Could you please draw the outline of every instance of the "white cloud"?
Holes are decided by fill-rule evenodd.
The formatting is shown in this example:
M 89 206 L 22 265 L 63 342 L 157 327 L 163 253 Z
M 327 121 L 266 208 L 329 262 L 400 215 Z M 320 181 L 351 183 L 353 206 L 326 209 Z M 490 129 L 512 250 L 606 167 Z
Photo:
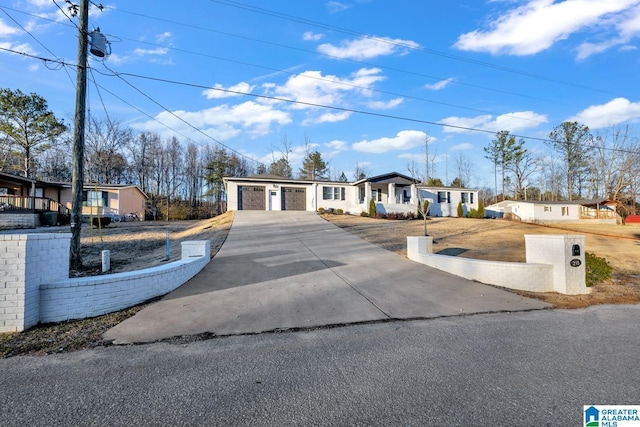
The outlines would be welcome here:
M 451 147 L 450 148 L 451 151 L 463 151 L 472 149 L 474 146 L 470 143 L 460 143 L 462 144 L 458 144 Z
M 334 75 L 324 75 L 319 71 L 306 71 L 300 74 L 290 77 L 284 85 L 272 88 L 273 92 L 278 96 L 313 105 L 294 104 L 292 108 L 299 109 L 314 108 L 313 104 L 337 106 L 341 105 L 344 93 L 358 93 L 365 96 L 370 96 L 374 83 L 384 80 L 384 77 L 380 75 L 381 69 L 360 69 L 345 79 Z
M 164 42 L 171 38 L 172 37 L 172 33 L 170 32 L 166 32 L 156 35 L 156 41 L 160 43 Z
M 136 55 L 141 56 L 159 56 L 166 55 L 168 52 L 168 48 L 161 48 L 159 47 L 155 49 L 143 49 L 139 48 L 135 49 L 133 53 Z
M 345 59 L 365 60 L 387 55 L 398 54 L 405 54 L 409 48 L 417 48 L 421 45 L 413 41 L 398 39 L 393 39 L 386 37 L 364 37 L 354 40 L 344 41 L 338 46 L 329 43 L 321 44 L 318 48 L 319 52 L 330 56 Z
M 335 113 L 331 112 L 327 112 L 322 114 L 317 117 L 310 117 L 302 122 L 302 125 L 316 124 L 325 123 L 333 123 L 343 121 L 349 118 L 352 113 L 348 111 L 341 111 Z
M 640 102 L 633 103 L 625 98 L 616 98 L 605 104 L 590 106 L 569 119 L 567 121 L 576 121 L 587 125 L 592 129 L 597 129 L 606 127 L 628 121 L 636 121 L 640 119 Z
M 447 86 L 452 82 L 455 80 L 452 78 L 447 78 L 449 79 L 442 80 L 437 82 L 433 84 L 427 84 L 426 83 L 425 88 L 431 90 L 439 90 L 443 89 Z
M 611 21 L 613 15 L 618 14 L 617 18 L 625 20 L 620 14 L 627 12 L 629 8 L 638 4 L 638 0 L 568 0 L 557 2 L 553 0 L 529 0 L 524 4 L 508 11 L 507 13 L 488 23 L 488 30 L 476 30 L 460 35 L 454 46 L 459 49 L 467 51 L 488 52 L 492 54 L 531 55 L 547 49 L 558 41 L 567 39 L 573 34 L 589 29 L 598 29 L 600 25 L 605 25 Z
M 221 84 L 215 84 L 214 87 L 216 89 L 208 89 L 203 92 L 207 99 L 215 99 L 233 97 L 237 96 L 241 96 L 245 93 L 251 93 L 255 87 L 255 85 L 250 85 L 245 82 L 241 82 L 225 89 Z
M 339 151 L 347 151 L 348 149 L 348 144 L 346 141 L 338 140 L 333 140 L 326 144 L 328 147 L 334 150 Z
M 548 123 L 547 115 L 541 115 L 531 111 L 525 111 L 523 112 L 514 112 L 501 115 L 495 118 L 491 115 L 482 115 L 474 117 L 449 117 L 441 120 L 440 122 L 449 126 L 443 128 L 443 132 L 456 133 L 466 133 L 473 132 L 473 129 L 477 129 L 494 132 L 505 130 L 512 132 L 520 131 L 526 129 L 533 128 L 543 123 Z
M 308 41 L 317 41 L 321 40 L 324 36 L 324 34 L 318 33 L 314 33 L 310 31 L 303 33 L 303 40 Z
M 6 37 L 17 33 L 18 29 L 9 25 L 1 18 L 0 19 L 0 37 Z
M 17 44 L 15 45 L 10 42 L 0 42 L 0 47 L 5 48 L 3 49 L 8 49 L 33 55 L 37 54 L 37 51 L 32 48 L 28 43 Z
M 350 8 L 351 6 L 348 5 L 344 3 L 337 1 L 330 1 L 325 4 L 325 5 L 331 14 L 337 13 L 341 12 Z
M 383 153 L 395 150 L 408 150 L 424 144 L 427 135 L 424 131 L 407 130 L 401 131 L 394 137 L 385 137 L 368 141 L 366 140 L 354 143 L 352 147 L 355 151 L 371 153 Z
M 388 109 L 392 109 L 396 107 L 401 104 L 404 100 L 403 98 L 396 98 L 386 102 L 380 101 L 371 101 L 367 103 L 368 106 L 373 109 L 377 109 L 381 110 Z
M 171 113 L 163 112 L 154 117 L 159 122 L 173 129 L 184 130 L 189 133 L 193 130 L 179 119 L 172 114 L 174 114 L 199 129 L 208 129 L 208 132 L 214 132 L 219 135 L 224 134 L 228 137 L 237 135 L 241 132 L 246 132 L 253 136 L 265 135 L 270 132 L 272 124 L 285 125 L 292 122 L 289 114 L 254 102 L 247 102 L 236 105 L 222 105 L 199 111 L 190 112 L 181 110 Z M 148 130 L 163 131 L 165 128 L 155 121 L 149 121 L 131 126 L 135 128 Z

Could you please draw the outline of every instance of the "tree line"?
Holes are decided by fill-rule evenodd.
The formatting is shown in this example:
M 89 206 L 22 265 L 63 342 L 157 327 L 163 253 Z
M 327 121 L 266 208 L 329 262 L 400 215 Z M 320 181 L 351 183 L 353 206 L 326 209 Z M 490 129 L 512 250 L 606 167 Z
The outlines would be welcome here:
M 550 200 L 610 199 L 620 202 L 620 213 L 624 216 L 630 213 L 635 213 L 640 192 L 640 144 L 637 137 L 632 136 L 630 126 L 614 126 L 600 130 L 594 135 L 586 125 L 576 122 L 563 122 L 552 129 L 544 143 L 553 151 L 551 155 L 539 153 L 535 154 L 526 146 L 526 141 L 522 138 L 518 139 L 508 131 L 498 131 L 495 137 L 484 149 L 485 156 L 494 165 L 494 201 L 509 199 Z
M 309 140 L 305 140 L 305 153 L 300 170 L 294 171 L 290 159 L 292 145 L 285 136 L 281 142 L 281 148 L 273 151 L 271 163 L 265 164 L 248 158 L 221 145 L 186 143 L 175 137 L 163 138 L 157 133 L 147 131 L 137 132 L 116 121 L 88 117 L 85 133 L 85 181 L 89 183 L 136 185 L 149 196 L 150 212 L 153 207 L 159 219 L 196 218 L 220 213 L 225 210 L 226 196 L 222 178 L 267 174 L 290 179 L 348 181 L 345 171 L 333 171 Z M 576 122 L 563 122 L 551 131 L 545 143 L 552 151 L 551 155 L 532 151 L 523 138 L 518 138 L 508 130 L 499 131 L 484 149 L 485 156 L 494 166 L 494 188 L 480 187 L 480 196 L 486 204 L 506 199 L 563 200 L 609 198 L 622 203 L 624 215 L 635 210 L 640 188 L 640 144 L 628 126 L 608 128 L 592 134 L 587 126 Z M 0 89 L 0 171 L 52 182 L 70 182 L 72 178 L 72 136 L 68 125 L 49 111 L 46 100 L 37 94 L 25 94 L 19 90 Z M 471 182 L 474 166 L 460 151 L 455 159 L 455 177 L 449 185 L 464 188 Z M 424 181 L 430 186 L 443 186 L 443 181 L 435 176 L 434 156 L 430 158 L 427 150 L 427 174 Z M 352 180 L 364 179 L 369 172 L 357 164 Z
M 286 178 L 293 178 L 294 172 L 288 157 L 291 148 L 285 139 L 283 155 L 267 165 L 254 161 L 219 144 L 197 144 L 192 141 L 186 143 L 175 137 L 163 138 L 155 132 L 137 132 L 117 121 L 90 116 L 86 122 L 84 167 L 86 183 L 137 185 L 149 198 L 148 213 L 155 212 L 158 219 L 198 218 L 223 213 L 226 208 L 226 197 L 222 177 L 237 177 L 268 173 Z M 68 125 L 49 111 L 46 100 L 35 93 L 26 94 L 18 90 L 0 89 L 0 171 L 49 182 L 72 182 L 72 133 Z M 329 179 L 329 167 L 318 151 L 308 148 L 305 158 L 296 178 L 316 180 Z

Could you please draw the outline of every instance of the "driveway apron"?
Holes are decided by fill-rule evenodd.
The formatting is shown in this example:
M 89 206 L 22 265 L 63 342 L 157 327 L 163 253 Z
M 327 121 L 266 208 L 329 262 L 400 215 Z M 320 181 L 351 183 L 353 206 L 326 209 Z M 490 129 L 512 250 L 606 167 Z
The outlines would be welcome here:
M 275 211 L 237 211 L 226 241 L 214 259 L 196 276 L 178 289 L 106 332 L 104 337 L 117 344 L 154 341 L 173 337 L 206 333 L 221 335 L 256 333 L 296 328 L 305 328 L 395 319 L 429 318 L 491 312 L 530 310 L 548 308 L 548 304 L 455 276 L 408 260 L 394 253 L 380 248 L 346 232 L 312 212 Z M 379 233 L 386 233 L 383 225 Z

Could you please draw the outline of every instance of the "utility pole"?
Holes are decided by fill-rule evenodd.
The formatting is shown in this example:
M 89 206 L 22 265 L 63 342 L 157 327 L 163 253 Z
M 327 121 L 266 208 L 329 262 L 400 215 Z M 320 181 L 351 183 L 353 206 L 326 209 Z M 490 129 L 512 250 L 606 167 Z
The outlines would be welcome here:
M 426 171 L 425 176 L 425 180 L 424 184 L 429 186 L 429 176 L 430 178 L 429 169 L 429 151 L 428 147 L 429 143 L 429 136 L 425 134 L 425 155 L 426 153 L 425 160 Z
M 70 249 L 70 268 L 76 270 L 82 267 L 82 259 L 80 251 L 80 237 L 82 217 L 82 196 L 84 180 L 84 142 L 86 99 L 87 62 L 88 40 L 88 18 L 89 0 L 80 0 L 79 11 L 79 25 L 76 95 L 76 105 L 74 123 L 73 159 L 72 182 L 72 208 L 70 226 L 72 235 Z

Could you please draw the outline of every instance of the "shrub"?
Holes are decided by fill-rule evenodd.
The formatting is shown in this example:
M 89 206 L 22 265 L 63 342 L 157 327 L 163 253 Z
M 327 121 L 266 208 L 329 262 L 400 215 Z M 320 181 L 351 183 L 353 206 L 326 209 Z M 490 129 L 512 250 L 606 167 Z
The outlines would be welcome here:
M 612 268 L 605 258 L 598 257 L 594 254 L 585 251 L 586 285 L 589 287 L 609 279 L 614 268 Z
M 483 219 L 484 217 L 484 211 L 474 209 L 470 209 L 467 214 L 467 217 L 470 218 Z
M 369 203 L 369 216 L 373 218 L 376 217 L 376 203 L 374 199 L 371 199 Z
M 407 212 L 406 215 L 406 219 L 409 220 L 414 220 L 416 218 L 416 214 L 413 212 Z
M 484 205 L 482 201 L 479 201 L 478 206 L 478 218 L 482 219 L 483 218 L 485 217 L 485 212 Z
M 386 219 L 387 216 L 383 213 L 381 212 L 377 212 L 379 213 L 376 213 L 375 217 L 378 219 Z
M 360 214 L 361 217 L 367 217 L 369 216 L 367 212 L 363 211 Z
M 93 217 L 92 219 L 92 223 L 94 227 L 105 227 L 109 225 L 111 221 L 111 217 L 103 217 L 97 218 L 99 217 Z
M 457 209 L 457 216 L 460 218 L 464 216 L 464 212 L 462 203 L 461 200 L 458 204 Z
M 335 212 L 333 208 L 328 208 L 324 211 L 329 214 L 334 214 Z
M 325 213 L 325 209 L 323 207 L 319 207 L 321 208 L 318 208 L 318 213 L 323 214 Z
M 342 215 L 344 213 L 343 209 L 339 208 L 337 209 L 336 209 L 335 213 L 338 215 Z

